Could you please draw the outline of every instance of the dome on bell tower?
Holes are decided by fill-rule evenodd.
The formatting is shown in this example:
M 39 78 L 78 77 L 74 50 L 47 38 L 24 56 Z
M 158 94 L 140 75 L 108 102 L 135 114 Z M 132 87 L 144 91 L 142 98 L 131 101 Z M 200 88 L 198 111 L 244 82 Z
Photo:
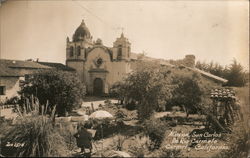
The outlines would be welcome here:
M 89 30 L 86 26 L 84 21 L 83 19 L 80 25 L 76 30 L 73 36 L 73 42 L 84 41 L 86 39 L 91 39 L 91 35 Z

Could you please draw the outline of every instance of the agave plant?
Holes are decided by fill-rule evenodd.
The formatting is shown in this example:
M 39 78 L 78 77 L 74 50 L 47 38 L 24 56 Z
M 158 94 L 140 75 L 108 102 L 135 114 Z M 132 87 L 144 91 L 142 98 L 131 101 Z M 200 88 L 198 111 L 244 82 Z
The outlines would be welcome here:
M 149 149 L 152 142 L 151 141 L 149 137 L 147 136 L 136 135 L 134 138 L 134 142 L 133 144 L 135 145 L 130 145 L 129 148 L 129 152 L 133 154 L 136 157 L 143 157 L 149 153 Z

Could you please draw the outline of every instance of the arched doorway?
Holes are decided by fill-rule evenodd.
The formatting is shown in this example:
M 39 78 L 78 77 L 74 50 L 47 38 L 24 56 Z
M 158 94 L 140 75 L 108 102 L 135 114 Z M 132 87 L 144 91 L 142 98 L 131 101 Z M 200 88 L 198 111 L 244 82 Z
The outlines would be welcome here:
M 95 78 L 93 85 L 94 85 L 93 90 L 93 94 L 97 96 L 99 96 L 103 94 L 103 82 L 101 78 Z

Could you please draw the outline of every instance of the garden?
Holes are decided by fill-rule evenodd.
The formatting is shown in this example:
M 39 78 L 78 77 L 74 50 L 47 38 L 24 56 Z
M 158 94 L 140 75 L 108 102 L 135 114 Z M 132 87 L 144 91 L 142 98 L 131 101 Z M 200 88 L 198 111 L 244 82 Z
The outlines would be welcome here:
M 19 115 L 13 120 L 1 118 L 1 130 L 0 134 L 1 142 L 1 155 L 5 156 L 28 157 L 61 156 L 78 157 L 80 153 L 75 141 L 74 135 L 77 131 L 77 126 L 88 123 L 91 124 L 91 130 L 95 132 L 92 142 L 93 146 L 92 157 L 99 157 L 211 157 L 247 157 L 248 151 L 250 146 L 249 137 L 249 130 L 247 121 L 249 118 L 249 97 L 248 86 L 238 88 L 234 87 L 222 87 L 195 73 L 181 67 L 174 68 L 164 67 L 156 64 L 144 63 L 139 63 L 138 69 L 132 73 L 123 81 L 113 85 L 110 96 L 105 98 L 105 101 L 97 107 L 84 107 L 85 87 L 81 85 L 77 78 L 71 75 L 60 72 L 44 72 L 33 76 L 29 82 L 25 85 L 20 93 L 21 97 L 13 110 Z M 98 119 L 93 118 L 97 112 L 105 112 L 105 116 Z M 119 100 L 115 103 L 111 100 Z

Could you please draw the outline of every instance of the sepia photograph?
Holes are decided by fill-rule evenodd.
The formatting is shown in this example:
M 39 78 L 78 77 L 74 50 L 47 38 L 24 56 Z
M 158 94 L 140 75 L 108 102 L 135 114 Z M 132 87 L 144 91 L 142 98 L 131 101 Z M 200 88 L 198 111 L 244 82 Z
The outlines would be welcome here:
M 0 157 L 141 157 L 192 158 L 250 158 L 250 135 L 249 74 L 249 0 L 244 0 L 0 0 Z

